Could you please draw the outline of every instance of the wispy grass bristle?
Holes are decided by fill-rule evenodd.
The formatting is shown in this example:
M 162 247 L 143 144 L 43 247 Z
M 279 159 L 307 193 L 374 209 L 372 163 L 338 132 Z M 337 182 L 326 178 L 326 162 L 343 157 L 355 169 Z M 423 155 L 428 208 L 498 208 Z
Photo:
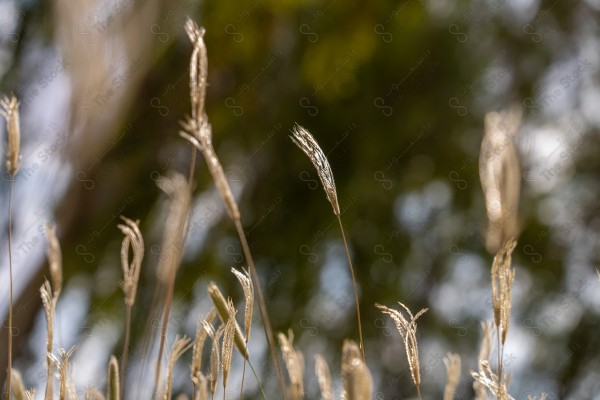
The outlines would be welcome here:
M 329 368 L 327 362 L 321 355 L 317 354 L 315 357 L 315 373 L 317 377 L 319 385 L 322 400 L 333 400 L 333 396 L 331 376 Z
M 369 400 L 372 398 L 373 386 L 371 374 L 367 366 L 363 360 L 359 347 L 353 340 L 344 340 L 342 352 L 342 366 L 343 388 L 342 398 L 345 400 Z
M 404 341 L 407 358 L 413 381 L 416 387 L 419 399 L 421 398 L 420 393 L 420 369 L 418 347 L 416 332 L 417 327 L 416 320 L 429 309 L 421 309 L 414 317 L 410 310 L 403 304 L 399 302 L 397 303 L 405 310 L 409 317 L 409 319 L 406 318 L 401 311 L 377 304 L 376 305 L 382 312 L 389 315 L 395 323 L 397 329 Z
M 448 353 L 443 359 L 443 361 L 447 371 L 447 382 L 445 387 L 444 392 L 443 400 L 453 400 L 455 397 L 457 388 L 460 380 L 461 370 L 461 357 L 457 354 Z
M 171 350 L 168 363 L 166 383 L 162 398 L 162 400 L 170 400 L 172 391 L 173 375 L 174 368 L 177 361 L 191 346 L 191 339 L 185 336 L 181 337 L 177 335 Z
M 291 384 L 288 391 L 288 395 L 290 399 L 294 400 L 303 398 L 304 394 L 303 380 L 304 362 L 304 358 L 301 352 L 293 347 L 293 341 L 294 337 L 293 332 L 289 329 L 287 338 L 283 333 L 278 333 L 277 337 L 279 341 L 282 353 L 283 359 L 287 369 Z

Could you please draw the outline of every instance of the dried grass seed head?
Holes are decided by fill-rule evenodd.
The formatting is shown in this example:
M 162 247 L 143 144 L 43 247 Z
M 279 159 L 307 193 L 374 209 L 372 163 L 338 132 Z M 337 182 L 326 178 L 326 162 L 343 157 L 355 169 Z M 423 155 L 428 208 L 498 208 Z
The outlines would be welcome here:
M 282 332 L 277 335 L 280 345 L 284 362 L 286 366 L 291 383 L 291 387 L 289 389 L 289 395 L 291 399 L 300 399 L 304 396 L 303 384 L 304 357 L 300 351 L 296 350 L 293 346 L 293 341 L 294 337 L 293 332 L 289 329 L 287 338 Z
M 447 383 L 445 387 L 443 400 L 453 400 L 455 396 L 458 385 L 460 380 L 461 370 L 461 360 L 459 355 L 457 354 L 448 353 L 443 359 L 443 361 L 447 371 Z
M 229 319 L 229 311 L 228 304 L 223 295 L 218 287 L 214 282 L 210 282 L 208 288 L 208 293 L 211 300 L 215 306 L 222 323 L 226 324 Z M 244 336 L 239 326 L 236 321 L 235 339 L 234 337 L 236 347 L 242 356 L 248 359 L 249 355 Z
M 514 400 L 514 398 L 508 394 L 507 388 L 505 384 L 500 382 L 497 375 L 493 373 L 489 365 L 489 361 L 485 360 L 479 362 L 479 372 L 471 371 L 472 378 L 482 386 L 486 388 L 490 391 L 495 398 L 499 400 Z M 485 396 L 487 399 L 487 393 Z M 478 399 L 480 397 L 475 397 Z
M 4 116 L 6 121 L 8 141 L 6 160 L 7 169 L 10 175 L 14 176 L 18 170 L 20 165 L 20 138 L 19 103 L 17 99 L 13 94 L 10 98 L 6 96 L 0 99 L 0 115 Z
M 205 319 L 204 320 L 201 313 L 197 320 L 196 334 L 193 346 L 193 351 L 191 367 L 191 376 L 193 381 L 197 377 L 200 372 L 201 368 L 202 353 L 204 346 L 205 341 L 208 333 L 205 327 L 205 324 L 208 324 L 209 326 L 217 315 L 217 310 L 213 307 Z
M 333 400 L 333 395 L 331 377 L 329 367 L 326 360 L 321 355 L 317 354 L 315 357 L 315 371 L 318 381 L 322 400 Z
M 143 237 L 139 228 L 139 221 L 134 221 L 123 216 L 120 217 L 126 224 L 119 224 L 118 227 L 124 235 L 120 252 L 123 275 L 123 289 L 125 296 L 125 302 L 127 306 L 132 307 L 135 301 L 140 272 L 144 254 L 144 242 Z M 131 247 L 133 254 L 133 259 L 129 262 L 129 250 Z
M 159 187 L 171 198 L 169 210 L 165 226 L 157 274 L 158 281 L 162 284 L 166 285 L 175 275 L 180 262 L 184 238 L 183 236 L 190 209 L 191 196 L 187 180 L 179 173 L 173 173 L 169 178 L 160 180 Z
M 190 60 L 190 96 L 192 108 L 192 119 L 199 122 L 205 118 L 204 109 L 206 88 L 207 84 L 207 74 L 208 64 L 207 51 L 204 39 L 205 29 L 197 25 L 192 19 L 188 18 L 185 24 L 185 29 L 193 46 L 193 51 Z
M 404 305 L 399 302 L 397 303 L 405 310 L 409 317 L 408 320 L 401 311 L 377 304 L 375 305 L 384 313 L 389 315 L 395 323 L 397 329 L 404 341 L 407 358 L 413 381 L 417 389 L 420 385 L 420 369 L 418 349 L 418 344 L 416 336 L 416 328 L 417 330 L 416 320 L 429 309 L 421 309 L 414 317 L 410 310 Z
M 48 239 L 47 256 L 49 263 L 50 274 L 54 291 L 55 292 L 60 292 L 62 288 L 62 255 L 60 245 L 56 235 L 56 231 L 55 227 L 48 224 L 45 224 L 46 235 Z
M 245 333 L 246 339 L 245 337 L 247 343 L 249 340 L 251 329 L 253 312 L 254 296 L 254 289 L 251 278 L 248 271 L 245 269 L 243 273 L 232 267 L 232 273 L 235 275 L 243 289 L 245 299 L 244 322 Z
M 332 206 L 335 215 L 340 215 L 340 211 L 335 183 L 332 171 L 328 160 L 325 154 L 314 138 L 306 129 L 296 123 L 291 131 L 292 133 L 291 138 L 294 142 L 310 159 L 317 171 L 328 199 Z
M 515 277 L 515 271 L 511 266 L 511 256 L 516 246 L 516 241 L 511 238 L 499 251 L 494 258 L 492 266 L 492 295 L 494 314 L 495 327 L 500 330 L 503 345 L 505 343 L 507 334 L 509 327 L 510 316 L 512 297 L 512 287 Z
M 485 131 L 481 146 L 479 162 L 480 179 L 484 195 L 488 224 L 486 235 L 486 248 L 492 253 L 496 253 L 509 238 L 515 237 L 518 233 L 519 226 L 517 213 L 519 201 L 521 172 L 517 148 L 515 142 L 521 122 L 522 112 L 521 107 L 516 105 L 501 113 L 491 112 L 485 115 Z
M 232 358 L 233 354 L 234 340 L 237 326 L 236 317 L 237 312 L 231 299 L 228 299 L 227 303 L 228 313 L 228 319 L 225 323 L 225 327 L 221 353 L 222 353 L 222 363 L 223 383 L 223 387 L 226 388 L 228 378 L 231 367 Z
M 356 342 L 349 340 L 345 340 L 343 344 L 342 355 L 343 400 L 370 400 L 372 397 L 372 386 L 373 386 L 371 374 L 368 368 L 362 358 L 362 354 Z
M 190 348 L 191 344 L 191 339 L 185 336 L 181 337 L 177 335 L 171 350 L 168 361 L 167 376 L 167 381 L 163 395 L 163 400 L 170 400 L 171 396 L 173 379 L 173 373 L 174 367 L 178 359 Z

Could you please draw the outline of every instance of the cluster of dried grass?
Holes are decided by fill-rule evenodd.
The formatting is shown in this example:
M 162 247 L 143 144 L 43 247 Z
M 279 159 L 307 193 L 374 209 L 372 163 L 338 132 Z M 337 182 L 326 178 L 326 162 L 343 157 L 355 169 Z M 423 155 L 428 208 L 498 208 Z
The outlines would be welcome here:
M 157 269 L 158 293 L 161 323 L 159 350 L 156 362 L 153 397 L 167 400 L 172 397 L 174 367 L 183 354 L 192 349 L 190 372 L 194 400 L 214 398 L 220 375 L 224 398 L 236 347 L 244 362 L 240 393 L 242 399 L 246 367 L 248 363 L 257 380 L 262 396 L 266 398 L 250 360 L 248 344 L 251 332 L 254 302 L 257 301 L 283 399 L 304 399 L 304 355 L 293 345 L 294 333 L 277 334 L 282 357 L 288 373 L 289 386 L 285 384 L 266 307 L 251 254 L 241 222 L 240 212 L 212 143 L 212 131 L 204 108 L 207 79 L 207 53 L 203 38 L 204 30 L 188 19 L 185 29 L 193 45 L 190 67 L 190 96 L 192 112 L 182 125 L 181 135 L 193 145 L 192 161 L 187 179 L 179 173 L 172 173 L 162 188 L 170 198 L 170 208 L 164 232 L 162 252 Z M 491 267 L 493 322 L 482 323 L 483 333 L 477 371 L 471 371 L 476 399 L 488 399 L 488 392 L 498 399 L 513 399 L 508 393 L 509 380 L 503 370 L 502 360 L 509 327 L 511 307 L 511 292 L 516 273 L 511 264 L 511 255 L 516 245 L 518 223 L 516 211 L 519 197 L 519 172 L 517 153 L 512 140 L 518 131 L 521 117 L 520 110 L 514 108 L 504 113 L 491 113 L 486 116 L 486 130 L 480 155 L 481 178 L 489 224 L 486 242 L 490 250 L 496 253 Z M 244 292 L 243 331 L 237 321 L 238 312 L 231 298 L 226 299 L 214 282 L 208 285 L 208 294 L 214 306 L 205 317 L 198 317 L 194 339 L 176 336 L 168 355 L 166 375 L 161 373 L 168 323 L 176 277 L 188 229 L 196 149 L 202 153 L 229 216 L 236 227 L 248 266 L 248 271 L 231 270 Z M 359 343 L 347 339 L 343 344 L 341 370 L 343 384 L 341 398 L 347 400 L 372 399 L 373 381 L 365 360 L 357 283 L 341 219 L 341 215 L 333 174 L 326 156 L 312 135 L 298 124 L 292 128 L 292 139 L 314 164 L 340 226 L 353 284 L 356 306 Z M 130 342 L 131 311 L 135 303 L 138 283 L 144 256 L 144 242 L 139 222 L 121 216 L 123 222 L 117 226 L 124 235 L 120 252 L 123 276 L 122 286 L 126 313 L 124 343 L 120 366 L 115 355 L 109 359 L 106 395 L 92 387 L 87 388 L 85 399 L 124 399 Z M 51 282 L 46 280 L 40 289 L 47 327 L 46 343 L 47 379 L 44 399 L 54 399 L 55 369 L 58 373 L 58 399 L 78 399 L 69 372 L 69 361 L 77 348 L 54 350 L 54 324 L 56 307 L 62 288 L 62 262 L 61 251 L 54 227 L 47 226 L 48 256 Z M 413 315 L 409 308 L 399 302 L 400 310 L 377 304 L 381 312 L 390 316 L 403 340 L 408 364 L 417 395 L 421 399 L 421 379 L 416 320 L 427 312 L 426 308 Z M 0 100 L 0 114 L 6 118 L 8 135 L 7 168 L 12 179 L 18 171 L 20 142 L 18 100 L 14 97 Z M 9 333 L 9 357 L 7 387 L 8 398 L 33 399 L 35 390 L 26 390 L 21 375 L 12 368 L 11 337 Z M 444 400 L 454 399 L 461 375 L 461 358 L 456 354 L 449 353 L 444 359 L 448 377 L 444 393 Z M 324 357 L 315 355 L 315 371 L 323 400 L 334 399 L 331 372 Z M 11 284 L 8 330 L 12 329 L 11 203 L 9 201 L 9 253 Z M 496 339 L 498 365 L 495 373 L 489 363 L 494 334 Z M 208 367 L 203 368 L 202 361 L 206 339 L 211 341 Z M 177 399 L 188 399 L 188 395 L 180 394 Z

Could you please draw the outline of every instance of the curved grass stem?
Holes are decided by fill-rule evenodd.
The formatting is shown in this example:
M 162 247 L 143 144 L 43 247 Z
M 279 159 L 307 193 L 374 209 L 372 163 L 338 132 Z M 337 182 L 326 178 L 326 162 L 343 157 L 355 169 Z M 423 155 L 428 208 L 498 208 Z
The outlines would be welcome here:
M 356 280 L 350 254 L 349 249 L 346 238 L 340 215 L 338 213 L 337 217 L 340 227 L 345 248 L 349 267 L 353 285 L 355 297 L 356 310 L 357 314 L 357 318 L 359 334 L 359 341 L 361 354 L 363 362 L 365 361 L 364 348 L 364 344 L 363 340 L 361 319 L 358 292 Z

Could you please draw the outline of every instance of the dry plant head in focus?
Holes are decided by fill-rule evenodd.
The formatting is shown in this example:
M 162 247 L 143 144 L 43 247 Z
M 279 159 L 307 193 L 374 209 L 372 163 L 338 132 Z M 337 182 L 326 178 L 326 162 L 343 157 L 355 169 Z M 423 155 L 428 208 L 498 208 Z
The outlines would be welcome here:
M 35 389 L 26 390 L 21 375 L 17 370 L 13 369 L 11 370 L 12 380 L 12 395 L 15 400 L 34 400 L 36 392 Z
M 338 220 L 345 248 L 354 291 L 356 308 L 360 350 L 363 361 L 365 361 L 364 350 L 364 345 L 357 284 L 349 250 L 345 235 L 345 232 L 342 223 L 336 188 L 332 170 L 325 154 L 309 131 L 296 123 L 291 131 L 292 135 L 290 136 L 293 141 L 309 158 L 317 171 L 328 199 Z
M 288 395 L 291 400 L 298 400 L 303 398 L 304 394 L 303 378 L 304 364 L 304 358 L 301 352 L 293 347 L 293 341 L 294 337 L 293 332 L 289 330 L 287 338 L 283 333 L 278 333 L 278 337 L 283 357 L 283 359 L 287 369 L 291 384 L 288 390 Z
M 197 319 L 196 334 L 193 345 L 193 351 L 191 367 L 191 379 L 194 386 L 194 391 L 198 397 L 200 392 L 203 393 L 207 393 L 207 380 L 205 376 L 201 371 L 202 353 L 206 339 L 208 334 L 206 329 L 204 328 L 204 324 L 210 325 L 217 315 L 217 310 L 213 307 L 205 319 L 204 320 L 201 313 Z
M 495 254 L 508 240 L 517 236 L 519 228 L 518 213 L 521 174 L 517 148 L 515 143 L 521 122 L 522 109 L 516 105 L 501 113 L 491 112 L 485 115 L 485 131 L 481 146 L 479 162 L 480 179 L 484 195 L 488 224 L 486 235 L 486 247 L 490 253 Z
M 243 289 L 245 301 L 244 320 L 245 342 L 247 349 L 251 331 L 253 310 L 254 298 L 254 289 L 250 275 L 247 271 L 241 272 L 233 268 L 231 270 L 238 280 Z M 246 368 L 246 359 L 244 356 L 244 361 L 242 377 L 242 382 L 240 386 L 240 398 L 242 397 Z
M 388 314 L 394 322 L 398 331 L 403 339 L 408 362 L 412 378 L 417 390 L 418 398 L 421 399 L 420 388 L 421 379 L 420 376 L 420 369 L 418 347 L 416 335 L 416 328 L 417 330 L 416 320 L 429 309 L 421 309 L 414 317 L 410 310 L 404 305 L 399 302 L 398 303 L 408 315 L 409 319 L 406 318 L 402 312 L 382 305 L 376 304 L 376 307 L 380 309 L 383 313 Z
M 372 397 L 373 386 L 371 373 L 363 360 L 359 347 L 353 340 L 345 340 L 343 344 L 342 355 L 342 367 L 343 389 L 342 399 L 347 400 L 370 400 Z

